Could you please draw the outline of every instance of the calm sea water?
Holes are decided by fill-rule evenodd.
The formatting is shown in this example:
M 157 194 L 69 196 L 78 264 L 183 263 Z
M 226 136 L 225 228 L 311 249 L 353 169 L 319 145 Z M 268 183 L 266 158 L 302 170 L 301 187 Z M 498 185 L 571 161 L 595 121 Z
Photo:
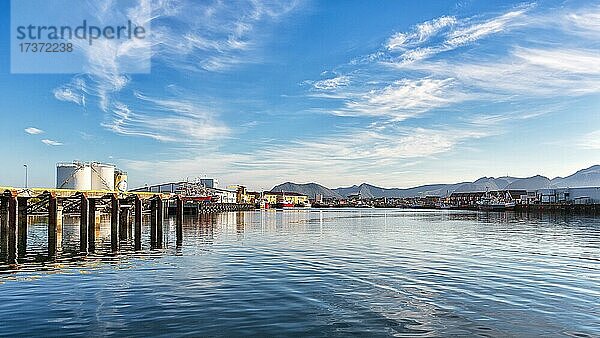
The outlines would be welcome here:
M 78 228 L 65 220 L 62 261 L 55 263 L 31 263 L 16 272 L 0 274 L 0 336 L 207 336 L 450 336 L 600 336 L 600 219 L 580 216 L 526 216 L 509 213 L 484 213 L 445 211 L 414 211 L 374 209 L 336 210 L 322 210 L 242 212 L 185 218 L 183 247 L 175 248 L 173 220 L 168 221 L 167 247 L 161 251 L 125 252 L 118 256 L 97 255 L 81 261 L 68 259 L 78 247 Z M 34 259 L 45 250 L 45 227 L 41 224 L 31 226 L 29 233 L 30 259 Z M 107 223 L 100 228 L 105 247 L 109 244 Z

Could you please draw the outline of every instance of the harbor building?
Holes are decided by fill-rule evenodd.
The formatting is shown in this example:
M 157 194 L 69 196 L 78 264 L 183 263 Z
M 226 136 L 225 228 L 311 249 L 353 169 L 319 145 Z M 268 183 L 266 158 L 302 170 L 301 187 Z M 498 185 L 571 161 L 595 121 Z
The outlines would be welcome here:
M 202 178 L 192 182 L 184 181 L 163 183 L 154 185 L 146 185 L 146 186 L 134 189 L 131 191 L 140 192 L 165 193 L 189 196 L 204 197 L 207 201 L 211 201 L 215 203 L 250 203 L 244 199 L 238 199 L 238 195 L 241 187 L 237 186 L 238 190 L 232 190 L 217 188 L 217 180 L 210 178 Z
M 292 204 L 297 205 L 301 205 L 307 203 L 309 203 L 309 199 L 307 195 L 302 194 L 293 192 L 274 192 L 270 191 L 268 192 L 264 192 L 264 198 L 266 198 L 269 203 L 274 205 L 278 203 L 286 202 L 286 201 Z
M 217 180 L 210 178 L 203 178 L 192 182 L 186 181 L 170 182 L 151 185 L 147 185 L 133 189 L 131 191 L 142 192 L 149 192 L 172 193 L 176 193 L 184 191 L 190 187 L 194 187 L 198 189 L 211 189 L 216 188 L 217 184 L 218 184 Z
M 269 205 L 274 206 L 279 204 L 286 203 L 294 205 L 306 205 L 310 204 L 309 197 L 306 195 L 294 192 L 284 192 L 265 191 L 261 192 L 245 192 L 244 196 L 248 199 L 249 203 L 257 204 L 263 201 Z
M 513 201 L 519 201 L 522 195 L 527 195 L 527 190 L 496 190 L 498 191 L 493 191 L 455 192 L 451 193 L 448 199 L 450 205 L 457 207 L 475 207 L 479 201 L 480 201 L 486 196 L 492 197 L 500 200 Z
M 248 192 L 245 186 L 237 185 L 233 186 L 230 187 L 232 188 L 236 188 L 236 199 L 237 203 L 252 204 L 256 204 L 260 196 L 257 196 L 258 193 L 250 192 Z
M 235 191 L 227 190 L 223 189 L 214 188 L 212 189 L 208 190 L 212 192 L 212 201 L 216 203 L 237 203 L 237 192 Z M 242 203 L 244 202 L 239 202 Z
M 579 188 L 566 188 L 544 189 L 537 190 L 536 195 L 537 202 L 541 204 L 600 204 L 600 187 L 581 187 Z

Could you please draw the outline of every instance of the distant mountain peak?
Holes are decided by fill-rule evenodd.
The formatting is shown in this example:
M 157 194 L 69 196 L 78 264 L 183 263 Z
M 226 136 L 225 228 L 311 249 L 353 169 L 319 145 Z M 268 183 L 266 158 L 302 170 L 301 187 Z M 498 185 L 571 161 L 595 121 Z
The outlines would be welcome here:
M 579 170 L 573 174 L 566 177 L 557 177 L 551 180 L 551 187 L 579 187 L 600 186 L 600 165 L 594 165 L 587 168 Z
M 600 171 L 600 165 L 594 165 L 587 168 L 583 169 L 582 169 L 576 172 L 574 175 L 582 173 L 592 172 L 596 172 Z
M 493 190 L 498 189 L 527 190 L 531 191 L 551 187 L 571 187 L 600 186 L 600 165 L 594 165 L 588 168 L 582 169 L 567 177 L 558 177 L 551 180 L 542 175 L 521 178 L 506 176 L 496 178 L 484 176 L 472 182 L 463 182 L 451 184 L 432 184 L 403 189 L 397 188 L 383 188 L 364 182 L 359 185 L 330 189 L 316 183 L 297 184 L 292 182 L 287 182 L 274 187 L 271 191 L 286 191 L 303 193 L 313 198 L 318 194 L 328 197 L 341 198 L 360 193 L 363 198 L 435 196 L 443 196 L 456 191 L 464 192 Z
M 322 195 L 323 197 L 334 198 L 342 198 L 342 196 L 328 188 L 316 183 L 309 183 L 299 184 L 291 182 L 286 182 L 272 188 L 271 191 L 276 192 L 284 191 L 285 192 L 294 192 L 303 194 L 308 196 L 313 199 L 318 195 Z

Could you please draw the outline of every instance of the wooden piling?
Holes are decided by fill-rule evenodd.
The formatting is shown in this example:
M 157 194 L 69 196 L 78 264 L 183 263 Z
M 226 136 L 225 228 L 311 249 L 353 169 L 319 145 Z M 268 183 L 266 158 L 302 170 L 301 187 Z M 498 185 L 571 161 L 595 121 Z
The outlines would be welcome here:
M 86 225 L 87 223 L 87 251 L 91 253 L 95 251 L 96 231 L 96 199 L 88 199 L 86 198 L 88 206 L 87 220 Z
M 28 203 L 28 198 L 24 197 L 19 197 L 17 201 L 18 203 L 18 226 L 17 230 L 18 254 L 18 258 L 21 259 L 25 257 L 27 248 L 28 222 L 28 215 L 27 211 Z
M 7 262 L 10 264 L 17 264 L 17 227 L 18 219 L 17 215 L 18 207 L 18 201 L 16 196 L 10 196 L 8 199 L 8 243 Z
M 176 245 L 179 246 L 182 244 L 183 238 L 183 211 L 184 205 L 183 200 L 179 195 L 176 200 Z
M 119 240 L 120 242 L 119 233 L 119 213 L 120 205 L 119 200 L 116 195 L 113 194 L 111 197 L 111 249 L 114 253 L 119 250 Z
M 157 215 L 156 217 L 157 221 L 156 232 L 157 248 L 162 248 L 163 246 L 163 227 L 164 209 L 164 205 L 163 201 L 159 196 L 157 199 Z
M 150 226 L 150 240 L 151 248 L 156 248 L 157 236 L 157 199 L 152 198 L 151 202 L 151 206 L 150 204 L 151 209 Z
M 100 211 L 107 207 L 111 209 L 111 250 L 118 251 L 122 240 L 136 240 L 132 244 L 136 250 L 142 250 L 142 228 L 144 205 L 148 200 L 153 204 L 151 222 L 151 243 L 154 248 L 162 248 L 168 245 L 168 236 L 163 232 L 168 231 L 169 226 L 165 225 L 165 213 L 171 212 L 176 205 L 176 236 L 178 245 L 182 244 L 183 232 L 183 214 L 188 211 L 185 207 L 184 199 L 161 199 L 167 196 L 157 192 L 140 193 L 136 192 L 118 194 L 104 191 L 82 191 L 59 189 L 25 189 L 7 188 L 0 195 L 0 258 L 2 262 L 18 263 L 27 254 L 28 230 L 28 221 L 29 213 L 37 214 L 48 206 L 47 240 L 48 255 L 52 260 L 60 256 L 62 251 L 63 219 L 63 203 L 66 211 L 78 208 L 79 224 L 79 251 L 82 255 L 96 251 L 96 241 L 100 236 Z
M 54 194 L 50 194 L 48 204 L 49 202 L 48 209 L 48 256 L 51 258 L 55 258 L 57 255 L 57 251 L 59 247 L 58 241 L 59 217 L 58 204 L 58 200 Z
M 127 210 L 127 237 L 128 241 L 129 241 L 133 240 L 134 236 L 133 219 L 132 220 L 133 209 L 133 205 L 130 205 Z
M 120 228 L 119 230 L 120 234 L 120 238 L 123 240 L 129 240 L 131 235 L 130 230 L 129 213 L 130 209 L 127 207 L 121 207 L 119 213 L 119 217 L 120 219 L 119 224 Z
M 90 210 L 89 201 L 86 195 L 82 194 L 80 198 L 80 223 L 79 227 L 80 239 L 80 253 L 87 253 L 89 248 L 88 237 L 89 226 L 88 226 Z
M 56 256 L 59 257 L 62 253 L 63 226 L 63 220 L 64 200 L 57 198 L 56 221 L 57 219 L 56 226 Z
M 141 243 L 142 223 L 142 216 L 143 208 L 141 199 L 137 195 L 134 201 L 134 250 L 141 250 Z
M 1 202 L 0 209 L 0 261 L 6 261 L 8 249 L 8 197 L 1 197 L 0 204 Z

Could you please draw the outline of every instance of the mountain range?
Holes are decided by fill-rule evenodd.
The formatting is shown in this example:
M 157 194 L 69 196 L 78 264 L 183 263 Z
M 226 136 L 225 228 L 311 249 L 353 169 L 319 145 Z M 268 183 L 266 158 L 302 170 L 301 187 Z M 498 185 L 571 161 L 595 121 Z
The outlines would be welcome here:
M 289 182 L 287 182 L 276 186 L 271 189 L 272 192 L 294 192 L 303 194 L 308 196 L 313 199 L 319 194 L 327 198 L 343 199 L 344 197 L 337 192 L 321 185 L 316 183 L 312 183 L 300 184 Z
M 313 198 L 320 194 L 324 197 L 340 199 L 357 194 L 364 198 L 397 197 L 408 197 L 441 196 L 454 192 L 465 192 L 495 190 L 534 190 L 546 188 L 581 187 L 600 186 L 600 164 L 579 171 L 569 176 L 550 179 L 540 175 L 524 178 L 506 176 L 497 178 L 491 177 L 483 177 L 475 181 L 449 184 L 439 184 L 425 185 L 409 188 L 384 188 L 364 183 L 347 187 L 342 187 L 331 189 L 316 183 L 299 184 L 288 182 L 275 186 L 271 191 L 280 191 L 301 193 Z

